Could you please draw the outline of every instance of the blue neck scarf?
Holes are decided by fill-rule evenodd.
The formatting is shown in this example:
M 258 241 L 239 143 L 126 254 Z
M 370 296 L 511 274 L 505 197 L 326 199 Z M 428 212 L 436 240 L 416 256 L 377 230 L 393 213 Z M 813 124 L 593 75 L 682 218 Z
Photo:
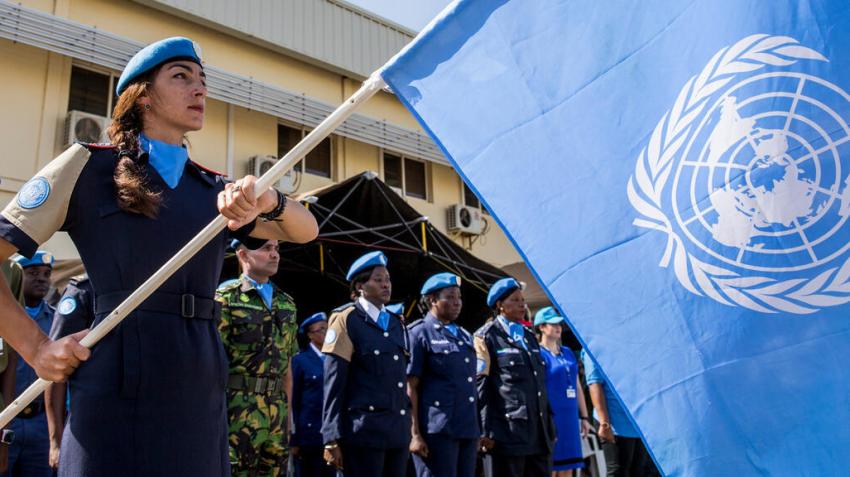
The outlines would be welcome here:
M 167 185 L 172 189 L 176 188 L 182 176 L 188 157 L 188 152 L 185 147 L 171 144 L 149 138 L 141 133 L 139 137 L 141 150 L 149 155 L 149 164 L 154 167 Z
M 271 282 L 268 282 L 261 284 L 257 282 L 250 277 L 245 275 L 246 278 L 257 291 L 261 297 L 268 308 L 271 309 L 272 307 L 272 300 L 273 288 Z
M 377 324 L 385 331 L 387 331 L 389 323 L 390 316 L 389 313 L 384 310 L 381 310 L 378 317 Z
M 458 335 L 458 328 L 456 324 L 452 323 L 445 325 L 446 330 L 450 332 L 453 336 L 457 337 Z
M 27 313 L 31 318 L 36 319 L 37 317 L 41 312 L 46 302 L 42 301 L 38 306 L 34 307 L 25 306 L 25 309 Z
M 524 328 L 522 324 L 518 323 L 511 322 L 501 315 L 497 317 L 508 330 L 508 333 L 514 341 L 520 344 L 523 348 L 527 350 L 526 344 L 524 340 Z

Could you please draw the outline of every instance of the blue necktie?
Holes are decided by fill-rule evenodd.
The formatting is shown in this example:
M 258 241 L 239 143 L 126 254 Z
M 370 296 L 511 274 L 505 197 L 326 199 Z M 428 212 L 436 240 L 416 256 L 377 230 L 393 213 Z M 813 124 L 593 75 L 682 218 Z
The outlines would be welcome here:
M 457 325 L 452 323 L 445 326 L 448 331 L 454 336 L 457 337 L 458 331 Z
M 379 314 L 377 322 L 377 323 L 385 332 L 388 328 L 390 316 L 387 312 L 382 310 Z
M 250 282 L 261 297 L 268 308 L 271 309 L 272 305 L 272 297 L 273 289 L 271 283 L 268 282 L 261 284 L 248 277 L 249 282 Z
M 148 161 L 151 166 L 154 167 L 167 185 L 172 189 L 176 188 L 182 176 L 185 165 L 188 159 L 188 152 L 186 148 L 182 146 L 170 144 L 149 138 L 141 133 L 139 140 L 142 151 L 148 153 Z
M 527 350 L 527 348 L 524 339 L 524 330 L 522 325 L 518 323 L 510 323 L 509 326 L 510 333 L 513 339 L 520 344 L 523 348 Z

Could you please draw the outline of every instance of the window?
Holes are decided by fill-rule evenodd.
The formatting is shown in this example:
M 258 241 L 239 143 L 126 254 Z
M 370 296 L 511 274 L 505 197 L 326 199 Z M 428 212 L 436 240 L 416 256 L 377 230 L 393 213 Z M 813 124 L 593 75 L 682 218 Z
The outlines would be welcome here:
M 329 137 L 325 139 L 310 152 L 304 161 L 295 166 L 296 170 L 327 178 L 331 178 L 331 159 L 332 155 L 331 138 Z M 278 128 L 278 157 L 282 157 L 298 143 L 308 132 L 302 128 L 294 128 L 279 123 Z
M 405 157 L 390 153 L 384 153 L 383 158 L 384 182 L 388 185 L 401 190 L 404 195 L 421 199 L 428 200 L 427 185 L 427 166 L 425 162 Z
M 115 76 L 97 72 L 76 66 L 72 66 L 70 86 L 68 111 L 75 110 L 107 117 L 111 116 Z
M 468 206 L 477 208 L 481 205 L 479 200 L 472 190 L 472 189 L 468 187 L 464 181 L 463 186 L 464 204 Z

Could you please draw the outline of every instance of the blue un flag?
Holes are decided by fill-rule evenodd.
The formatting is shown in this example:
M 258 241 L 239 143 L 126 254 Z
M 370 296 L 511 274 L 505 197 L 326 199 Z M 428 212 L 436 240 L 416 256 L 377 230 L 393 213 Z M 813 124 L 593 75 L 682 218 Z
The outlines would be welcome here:
M 384 78 L 428 131 L 501 224 L 603 370 L 666 475 L 844 475 L 850 467 L 850 180 L 850 6 L 846 0 L 652 0 L 628 1 L 484 0 L 456 2 L 383 71 Z

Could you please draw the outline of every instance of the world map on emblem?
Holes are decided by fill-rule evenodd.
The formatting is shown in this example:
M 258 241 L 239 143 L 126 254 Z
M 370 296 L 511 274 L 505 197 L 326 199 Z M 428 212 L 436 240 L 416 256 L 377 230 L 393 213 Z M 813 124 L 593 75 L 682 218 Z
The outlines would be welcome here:
M 850 108 L 850 95 L 840 86 L 815 72 L 829 72 L 827 57 L 789 37 L 759 34 L 744 38 L 716 52 L 705 66 L 685 83 L 670 108 L 659 121 L 638 158 L 634 172 L 627 185 L 628 198 L 638 214 L 634 225 L 666 233 L 667 241 L 659 265 L 671 268 L 681 285 L 690 292 L 726 304 L 768 313 L 785 312 L 803 314 L 850 302 Z
M 75 298 L 69 296 L 62 299 L 59 304 L 58 309 L 60 314 L 67 315 L 75 311 L 77 304 Z
M 46 178 L 38 176 L 26 182 L 17 195 L 17 202 L 19 206 L 25 209 L 30 209 L 38 207 L 46 201 L 50 193 L 50 185 Z

